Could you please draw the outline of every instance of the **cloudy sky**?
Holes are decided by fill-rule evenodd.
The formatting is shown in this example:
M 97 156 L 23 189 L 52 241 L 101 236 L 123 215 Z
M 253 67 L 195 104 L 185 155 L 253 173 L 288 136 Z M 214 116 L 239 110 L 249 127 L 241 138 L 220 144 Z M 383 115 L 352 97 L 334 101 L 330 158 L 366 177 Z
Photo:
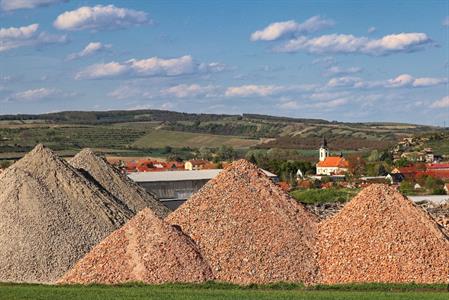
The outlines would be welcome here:
M 37 113 L 67 110 L 101 110 L 151 108 L 191 112 L 232 113 L 258 113 L 297 117 L 321 118 L 343 121 L 392 121 L 442 125 L 443 120 L 449 125 L 449 1 L 398 1 L 221 1 L 191 0 L 174 1 L 0 0 L 0 113 Z

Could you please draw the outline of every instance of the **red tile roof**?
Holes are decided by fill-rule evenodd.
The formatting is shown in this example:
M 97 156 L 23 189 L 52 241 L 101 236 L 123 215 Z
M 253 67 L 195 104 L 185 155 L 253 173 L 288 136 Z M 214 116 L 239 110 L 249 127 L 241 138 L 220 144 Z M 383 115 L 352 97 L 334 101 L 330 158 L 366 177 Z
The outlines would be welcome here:
M 440 164 L 428 164 L 427 167 L 428 170 L 439 170 L 443 169 L 445 170 L 449 170 L 449 163 L 442 163 Z
M 328 156 L 330 157 L 326 157 L 324 161 L 322 161 L 318 162 L 317 167 L 332 167 L 347 168 L 349 167 L 349 163 L 344 157 L 336 156 Z

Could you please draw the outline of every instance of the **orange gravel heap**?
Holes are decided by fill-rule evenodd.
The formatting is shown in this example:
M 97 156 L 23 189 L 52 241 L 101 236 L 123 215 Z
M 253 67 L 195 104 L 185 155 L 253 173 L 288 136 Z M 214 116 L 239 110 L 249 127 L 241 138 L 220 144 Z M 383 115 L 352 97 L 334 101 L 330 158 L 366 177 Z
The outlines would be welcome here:
M 316 275 L 316 251 L 317 219 L 276 185 L 255 166 L 243 159 L 233 163 L 216 177 L 208 182 L 205 186 L 166 219 L 169 223 L 179 225 L 183 231 L 195 240 L 209 262 L 217 280 L 241 284 L 282 282 L 298 282 L 311 283 Z
M 98 245 L 82 259 L 59 281 L 63 284 L 116 284 L 128 282 L 141 282 L 153 284 L 176 282 L 201 282 L 214 279 L 209 266 L 202 257 L 199 250 L 193 241 L 179 230 L 156 216 L 149 208 L 145 208 L 121 228 L 115 231 Z
M 449 267 L 449 241 L 429 215 L 404 197 L 400 193 L 385 185 L 371 185 L 363 190 L 337 214 L 333 217 L 322 222 L 319 226 L 319 253 L 318 262 L 320 269 L 321 283 L 328 284 L 363 282 L 379 282 L 402 283 L 412 282 L 421 283 L 444 283 L 448 281 Z

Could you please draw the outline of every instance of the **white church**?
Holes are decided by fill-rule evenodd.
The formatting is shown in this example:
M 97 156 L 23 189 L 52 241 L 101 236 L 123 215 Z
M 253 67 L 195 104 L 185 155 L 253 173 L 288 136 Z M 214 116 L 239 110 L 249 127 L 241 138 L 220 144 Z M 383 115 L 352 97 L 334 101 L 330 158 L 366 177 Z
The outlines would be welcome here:
M 316 165 L 316 175 L 342 175 L 348 172 L 349 163 L 342 155 L 338 156 L 329 156 L 329 150 L 327 145 L 327 141 L 324 137 L 319 150 L 319 161 Z

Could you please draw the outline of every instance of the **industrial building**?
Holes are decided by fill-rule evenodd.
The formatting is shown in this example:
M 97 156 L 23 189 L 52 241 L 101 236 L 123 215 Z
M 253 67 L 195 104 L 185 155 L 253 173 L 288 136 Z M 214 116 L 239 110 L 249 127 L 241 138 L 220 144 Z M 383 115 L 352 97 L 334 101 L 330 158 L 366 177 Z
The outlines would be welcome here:
M 211 179 L 217 176 L 223 169 L 207 169 L 203 170 L 181 171 L 148 172 L 132 172 L 127 176 L 149 192 L 153 194 L 166 206 L 170 209 L 174 210 L 187 200 L 191 195 L 197 191 Z M 265 170 L 261 170 L 274 181 L 278 180 L 278 176 Z

